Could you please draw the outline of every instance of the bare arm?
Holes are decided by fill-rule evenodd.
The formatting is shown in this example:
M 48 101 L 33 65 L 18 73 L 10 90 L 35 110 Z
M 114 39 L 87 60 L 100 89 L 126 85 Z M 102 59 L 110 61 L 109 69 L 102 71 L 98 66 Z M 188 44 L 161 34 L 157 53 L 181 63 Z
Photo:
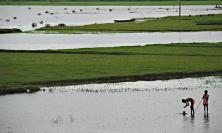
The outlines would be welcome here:
M 186 105 L 184 107 L 185 109 L 188 105 L 189 107 L 189 102 L 186 102 Z

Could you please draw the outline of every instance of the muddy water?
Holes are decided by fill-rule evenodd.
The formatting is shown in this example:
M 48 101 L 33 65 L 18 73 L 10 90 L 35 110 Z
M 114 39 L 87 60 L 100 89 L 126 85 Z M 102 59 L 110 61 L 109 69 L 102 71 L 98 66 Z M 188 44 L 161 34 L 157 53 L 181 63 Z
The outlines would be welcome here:
M 222 42 L 222 32 L 169 32 L 137 33 L 121 33 L 99 34 L 43 34 L 0 34 L 0 49 L 27 50 L 32 50 L 53 49 L 63 49 L 82 48 L 105 47 L 128 46 L 142 45 L 151 44 L 158 44 L 181 43 L 205 42 Z
M 177 80 L 159 81 L 147 81 L 129 82 L 109 84 L 95 84 L 60 87 L 53 87 L 54 91 L 50 91 L 52 88 L 41 88 L 47 90 L 32 94 L 21 94 L 1 96 L 0 99 L 0 125 L 1 133 L 22 133 L 26 132 L 39 133 L 59 133 L 63 132 L 70 133 L 76 132 L 81 133 L 96 133 L 100 132 L 113 133 L 120 133 L 124 132 L 133 133 L 137 132 L 142 133 L 150 132 L 155 133 L 220 133 L 222 130 L 221 124 L 222 108 L 221 96 L 222 92 L 222 78 L 218 77 L 205 77 L 203 78 L 190 78 Z M 203 92 L 206 88 L 209 92 L 210 97 L 209 106 L 209 112 L 208 116 L 203 113 L 202 103 L 197 110 L 194 118 L 191 118 L 189 112 L 189 107 L 183 110 L 182 98 L 193 97 L 196 101 L 195 109 L 200 102 Z M 180 114 L 182 111 L 186 111 L 189 115 L 184 116 Z
M 24 31 L 28 30 L 32 30 L 36 28 L 42 27 L 46 24 L 56 25 L 60 23 L 64 23 L 68 25 L 83 25 L 97 23 L 110 23 L 114 21 L 112 20 L 119 19 L 144 18 L 145 17 L 156 17 L 173 16 L 178 15 L 178 6 L 66 6 L 68 7 L 62 6 L 0 6 L 0 28 L 18 28 Z M 211 6 L 182 6 L 182 15 L 189 15 L 210 14 L 217 14 L 222 13 L 222 10 L 216 10 L 213 5 Z M 37 27 L 32 28 L 31 23 L 37 23 Z M 39 23 L 41 20 L 43 23 Z M 16 17 L 16 19 L 13 18 Z

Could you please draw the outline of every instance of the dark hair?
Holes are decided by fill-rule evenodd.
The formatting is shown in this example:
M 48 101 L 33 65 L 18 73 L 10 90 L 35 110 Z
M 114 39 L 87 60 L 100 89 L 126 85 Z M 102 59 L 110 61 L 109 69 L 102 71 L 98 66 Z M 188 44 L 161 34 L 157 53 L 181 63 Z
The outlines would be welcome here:
M 185 103 L 187 101 L 184 99 L 182 99 L 182 102 Z
M 208 93 L 208 91 L 206 90 L 203 92 Z

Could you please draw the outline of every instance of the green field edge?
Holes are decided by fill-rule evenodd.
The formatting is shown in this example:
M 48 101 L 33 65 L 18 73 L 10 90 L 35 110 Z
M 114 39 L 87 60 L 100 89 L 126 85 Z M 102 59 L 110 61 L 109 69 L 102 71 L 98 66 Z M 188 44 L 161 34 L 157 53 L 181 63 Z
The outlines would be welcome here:
M 92 84 L 111 83 L 127 82 L 146 81 L 165 80 L 178 79 L 189 78 L 193 78 L 211 76 L 222 76 L 222 70 L 216 70 L 212 71 L 205 71 L 185 72 L 173 72 L 157 73 L 153 73 L 141 75 L 134 75 L 118 76 L 104 77 L 100 77 L 85 79 L 78 79 L 58 80 L 42 81 L 36 82 L 32 82 L 21 84 L 17 86 L 0 86 L 0 95 L 12 94 L 23 93 L 32 93 L 37 92 L 41 90 L 41 87 L 63 86 L 73 85 Z
M 171 56 L 210 56 L 215 57 L 222 56 L 221 54 L 210 55 L 206 54 L 181 54 L 159 53 L 155 53 L 137 52 L 127 52 L 123 51 L 119 52 L 113 51 L 97 51 L 94 49 L 119 48 L 127 48 L 144 47 L 148 47 L 146 46 L 153 47 L 159 47 L 157 46 L 166 47 L 203 47 L 218 48 L 222 48 L 222 42 L 217 42 L 213 43 L 180 43 L 162 44 L 150 44 L 142 46 L 125 46 L 109 47 L 105 47 L 87 48 L 69 49 L 50 50 L 14 50 L 0 49 L 0 53 L 29 53 L 48 54 L 75 54 L 80 55 L 78 54 L 88 55 L 92 54 L 93 55 L 117 55 L 115 56 L 122 55 L 152 55 Z M 208 45 L 212 45 L 213 46 L 208 46 Z
M 11 84 L 4 84 L 0 85 L 0 95 L 12 94 L 19 93 L 28 93 L 40 91 L 40 87 L 62 86 L 71 85 L 88 84 L 95 83 L 109 83 L 128 82 L 132 82 L 141 80 L 145 81 L 162 80 L 176 79 L 187 78 L 197 77 L 214 76 L 222 76 L 222 70 L 219 66 L 219 68 L 213 69 L 191 70 L 187 71 L 185 70 L 179 70 L 175 71 L 173 70 L 169 71 L 155 72 L 146 72 L 141 74 L 133 73 L 135 74 L 126 73 L 122 75 L 121 74 L 117 74 L 110 76 L 106 76 L 96 75 L 93 77 L 77 78 L 73 77 L 65 79 L 59 79 L 53 80 L 53 78 L 48 80 L 36 80 L 24 82 L 15 82 Z M 162 45 L 164 44 L 156 44 L 141 46 L 126 46 L 112 47 L 106 48 L 108 47 L 88 48 L 73 49 L 51 50 L 8 50 L 0 49 L 0 53 L 6 53 L 10 55 L 10 53 L 22 53 L 45 54 L 62 54 L 60 55 L 69 54 L 78 54 L 76 55 L 83 54 L 88 55 L 92 54 L 99 55 L 110 55 L 114 56 L 125 55 L 147 55 L 176 56 L 202 56 L 221 57 L 222 55 L 218 53 L 213 54 L 197 53 L 173 53 L 151 52 L 145 53 L 148 51 L 139 51 L 147 47 L 158 47 L 167 48 L 171 47 L 175 48 L 182 47 L 213 48 L 213 49 L 222 48 L 222 42 L 218 43 L 180 43 L 168 44 Z M 123 50 L 118 52 L 118 49 Z M 127 49 L 132 49 L 128 51 Z
M 35 1 L 29 2 L 25 1 L 13 2 L 0 2 L 0 5 L 4 5 L 19 6 L 163 6 L 178 5 L 178 1 L 123 1 L 119 0 L 121 1 L 106 1 L 108 2 L 102 1 L 98 1 L 78 2 L 40 2 L 33 2 Z M 212 5 L 221 4 L 222 2 L 220 1 L 181 1 L 182 5 Z

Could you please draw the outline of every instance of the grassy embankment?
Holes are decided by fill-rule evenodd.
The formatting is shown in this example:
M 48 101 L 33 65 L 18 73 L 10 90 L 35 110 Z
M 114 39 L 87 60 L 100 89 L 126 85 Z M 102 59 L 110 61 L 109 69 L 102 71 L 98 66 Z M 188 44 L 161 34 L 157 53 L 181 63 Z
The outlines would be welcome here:
M 0 29 L 0 34 L 9 33 L 19 33 L 23 32 L 19 29 L 14 28 L 12 29 Z
M 44 27 L 36 30 L 39 31 L 43 31 L 51 33 L 55 32 L 58 33 L 74 33 L 95 32 L 157 32 L 178 31 L 222 31 L 222 14 L 218 14 L 216 15 L 209 15 L 189 16 L 182 16 L 180 20 L 178 16 L 173 16 L 160 18 L 146 19 L 142 22 L 122 22 L 114 23 L 100 24 L 96 24 L 81 26 L 72 26 L 60 27 L 58 26 Z
M 53 2 L 45 1 L 26 1 L 8 2 L 0 2 L 0 5 L 18 5 L 43 6 L 151 6 L 168 5 L 178 5 L 178 2 L 176 1 L 123 1 L 119 0 L 121 1 L 82 1 L 70 2 L 64 1 L 66 2 L 58 1 Z M 220 4 L 222 3 L 220 0 L 217 0 L 213 1 L 182 1 L 182 4 L 185 5 L 213 5 Z
M 0 95 L 4 94 L 24 92 L 28 89 L 32 91 L 37 91 L 39 86 L 68 85 L 90 83 L 113 82 L 147 80 L 168 79 L 189 77 L 213 75 L 222 75 L 222 43 L 218 43 L 216 44 L 194 44 L 160 45 L 126 47 L 104 48 L 82 49 L 59 50 L 41 51 L 8 51 L 4 50 L 0 51 Z

